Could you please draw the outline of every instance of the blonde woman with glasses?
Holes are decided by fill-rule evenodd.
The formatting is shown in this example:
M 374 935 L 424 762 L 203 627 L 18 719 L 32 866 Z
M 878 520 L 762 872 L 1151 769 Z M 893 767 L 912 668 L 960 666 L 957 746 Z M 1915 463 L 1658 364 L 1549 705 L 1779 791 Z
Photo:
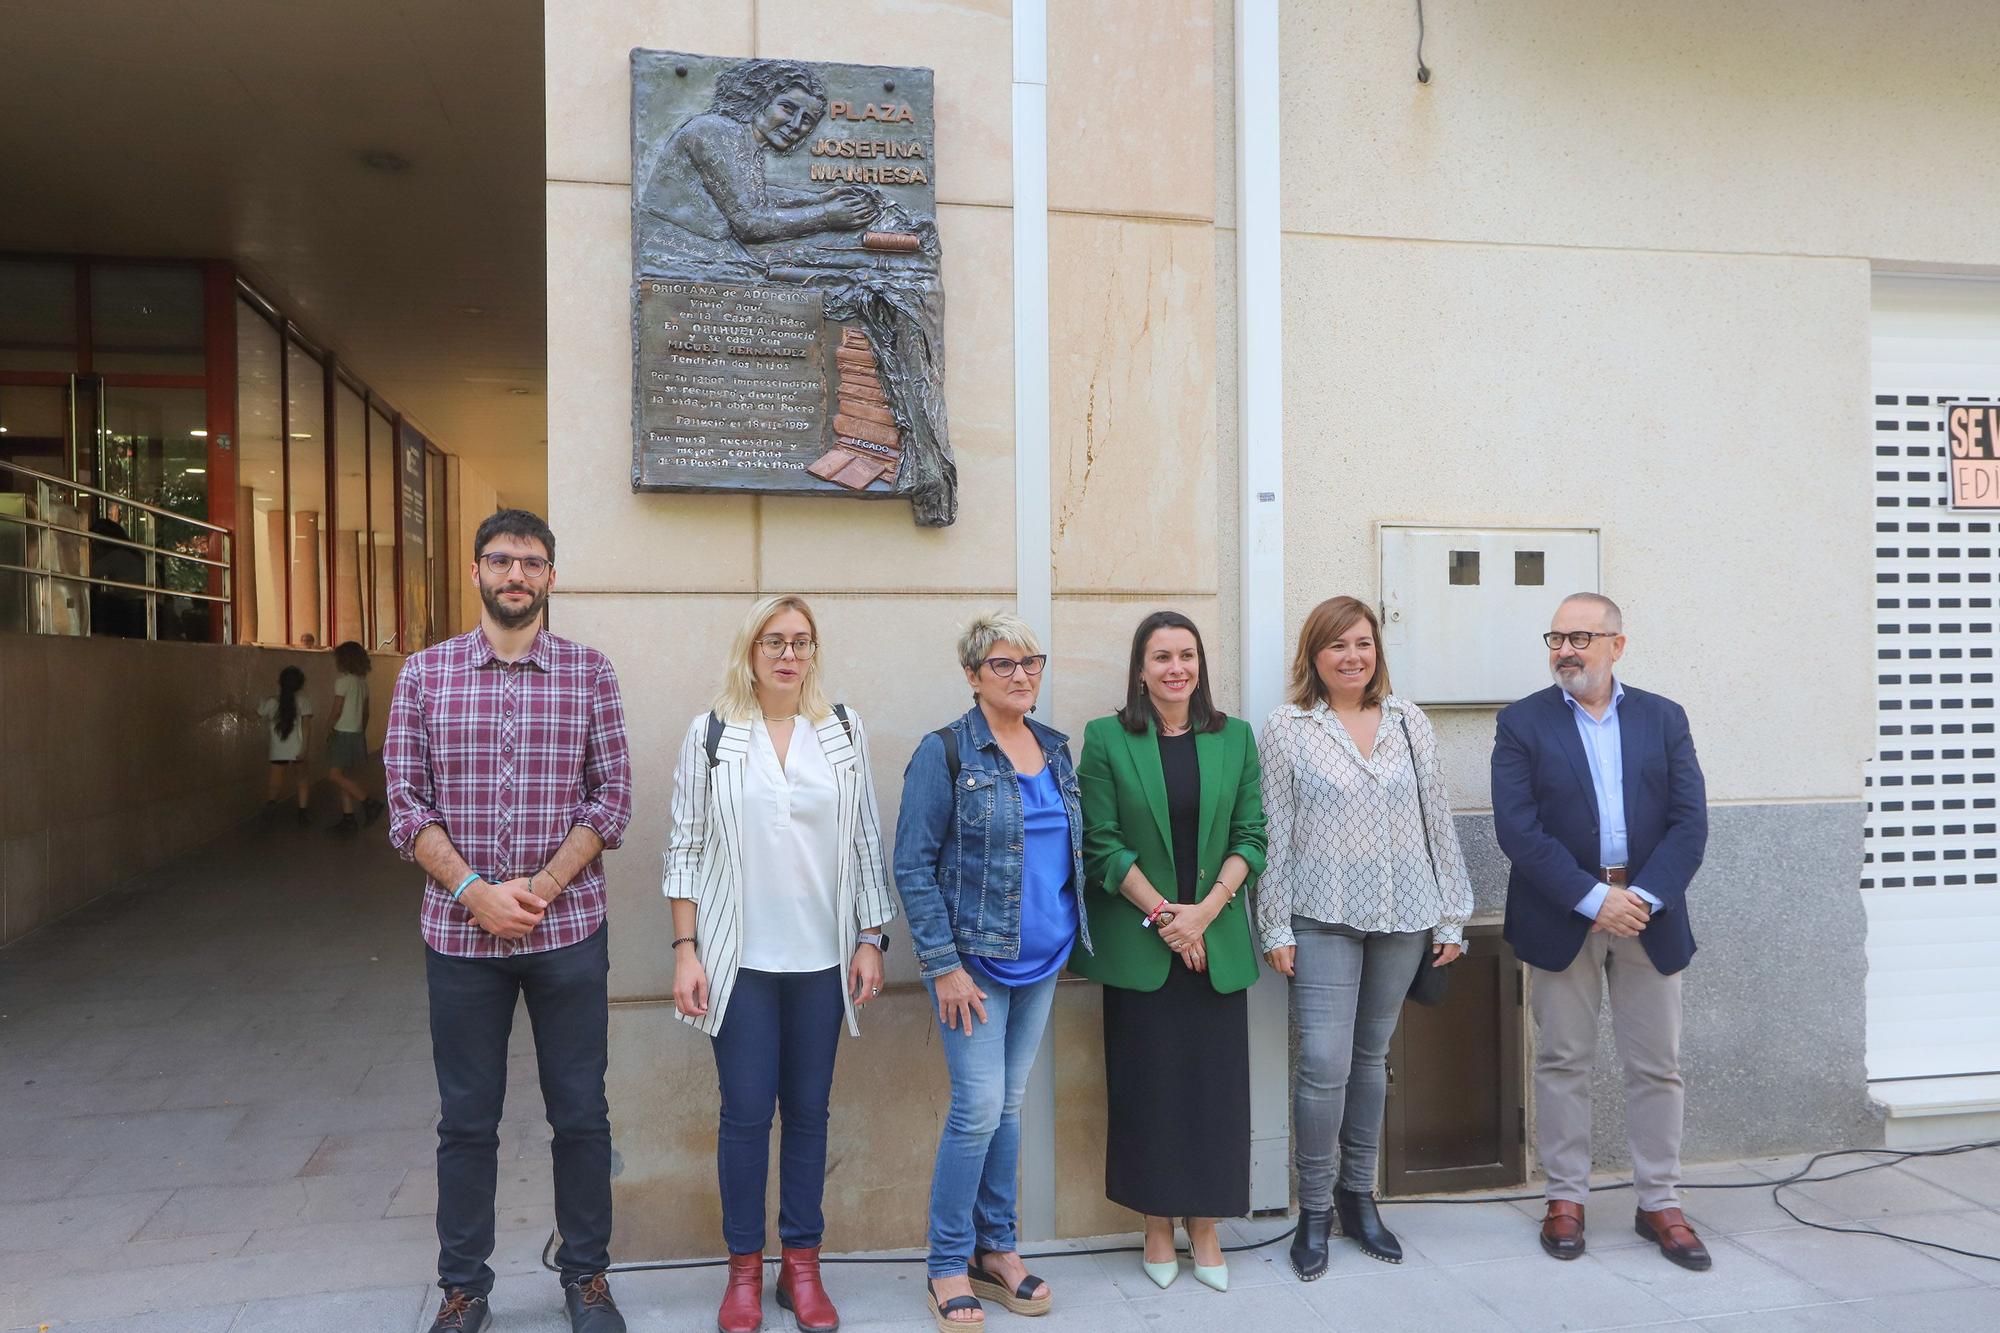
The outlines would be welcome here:
M 821 1284 L 819 1269 L 829 1098 L 841 1020 L 858 1036 L 854 1011 L 881 993 L 886 924 L 896 913 L 886 879 L 876 803 L 860 716 L 823 692 L 818 627 L 809 606 L 799 597 L 776 595 L 752 606 L 737 633 L 713 708 L 693 718 L 680 748 L 663 889 L 674 915 L 674 999 L 678 1015 L 711 1037 L 722 1093 L 716 1157 L 730 1273 L 717 1324 L 722 1333 L 749 1333 L 761 1326 L 768 1143 L 775 1108 L 781 1116 L 778 1302 L 810 1333 L 838 1328 L 838 1315 Z

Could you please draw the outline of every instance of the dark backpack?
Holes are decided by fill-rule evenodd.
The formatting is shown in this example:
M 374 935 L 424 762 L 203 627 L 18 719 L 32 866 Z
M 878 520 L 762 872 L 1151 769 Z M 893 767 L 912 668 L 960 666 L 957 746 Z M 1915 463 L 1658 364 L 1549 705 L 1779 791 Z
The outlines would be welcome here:
M 719 763 L 719 747 L 726 724 L 713 710 L 708 714 L 705 747 L 710 769 Z M 852 743 L 853 737 L 852 727 L 844 704 L 835 703 L 832 707 Z M 954 761 L 952 775 L 956 776 L 956 765 Z
M 931 733 L 939 738 L 943 744 L 945 761 L 950 785 L 955 788 L 961 765 L 958 746 L 953 728 L 949 724 Z

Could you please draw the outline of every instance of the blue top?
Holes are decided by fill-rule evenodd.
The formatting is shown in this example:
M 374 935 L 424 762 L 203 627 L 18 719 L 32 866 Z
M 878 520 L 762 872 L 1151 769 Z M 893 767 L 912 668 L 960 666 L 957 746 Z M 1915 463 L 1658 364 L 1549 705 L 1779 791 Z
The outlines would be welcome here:
M 965 961 L 989 979 L 1012 987 L 1038 983 L 1058 973 L 1068 958 L 1077 932 L 1078 909 L 1075 895 L 1069 815 L 1060 786 L 1050 765 L 1036 775 L 1019 777 L 1024 829 L 1019 957 L 1010 960 L 964 953 Z
M 1614 678 L 1612 698 L 1601 721 L 1595 718 L 1565 691 L 1563 698 L 1574 718 L 1590 769 L 1598 815 L 1600 866 L 1627 865 L 1629 850 L 1625 808 L 1622 733 L 1619 710 L 1624 698 L 1623 685 Z M 1578 912 L 1595 920 L 1608 893 L 1608 886 L 1599 883 L 1575 907 Z M 1629 888 L 1656 910 L 1662 905 L 1658 899 L 1635 884 Z

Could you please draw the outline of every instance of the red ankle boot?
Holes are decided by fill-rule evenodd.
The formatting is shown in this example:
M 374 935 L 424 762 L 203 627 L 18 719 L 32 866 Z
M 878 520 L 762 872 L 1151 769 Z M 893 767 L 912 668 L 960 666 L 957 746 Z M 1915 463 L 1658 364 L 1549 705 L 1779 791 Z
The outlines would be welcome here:
M 777 1285 L 777 1300 L 781 1307 L 792 1311 L 801 1333 L 831 1333 L 839 1327 L 839 1314 L 822 1287 L 819 1264 L 819 1246 L 808 1248 L 782 1249 L 781 1267 Z
M 717 1322 L 719 1333 L 754 1333 L 761 1328 L 762 1310 L 762 1283 L 764 1256 L 761 1252 L 730 1254 L 728 1281 Z

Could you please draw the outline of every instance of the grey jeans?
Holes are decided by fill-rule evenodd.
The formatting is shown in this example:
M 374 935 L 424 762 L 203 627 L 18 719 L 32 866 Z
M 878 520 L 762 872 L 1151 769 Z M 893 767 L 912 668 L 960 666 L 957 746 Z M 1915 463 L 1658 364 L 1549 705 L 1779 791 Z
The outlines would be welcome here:
M 1315 1209 L 1332 1207 L 1338 1144 L 1338 1176 L 1341 1189 L 1366 1193 L 1374 1190 L 1386 1092 L 1386 1057 L 1406 994 L 1424 949 L 1425 932 L 1369 932 L 1294 915 L 1291 922 L 1297 944 L 1292 985 L 1301 1035 L 1293 1104 L 1296 1163 L 1300 1206 Z

